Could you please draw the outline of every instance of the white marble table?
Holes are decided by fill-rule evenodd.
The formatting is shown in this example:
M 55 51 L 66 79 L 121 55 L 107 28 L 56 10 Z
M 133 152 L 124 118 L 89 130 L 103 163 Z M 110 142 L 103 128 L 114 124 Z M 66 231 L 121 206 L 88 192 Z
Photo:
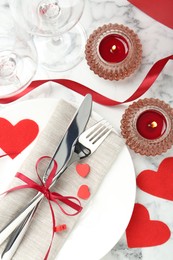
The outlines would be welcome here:
M 173 31 L 144 14 L 125 0 L 86 0 L 85 10 L 80 22 L 86 30 L 88 37 L 94 29 L 108 23 L 116 23 L 123 24 L 131 28 L 138 34 L 143 46 L 143 55 L 142 64 L 137 72 L 130 77 L 122 81 L 112 82 L 100 78 L 91 71 L 88 66 L 85 59 L 77 66 L 72 70 L 62 73 L 53 73 L 44 71 L 39 64 L 39 67 L 35 79 L 68 78 L 79 82 L 93 89 L 106 96 L 116 100 L 122 101 L 129 97 L 137 88 L 144 78 L 152 65 L 158 60 L 167 56 L 173 54 Z M 101 260 L 132 260 L 136 259 L 151 260 L 155 259 L 160 260 L 164 259 L 169 260 L 173 260 L 173 241 L 172 237 L 163 245 L 154 247 L 137 249 L 129 249 L 127 246 L 125 233 L 118 243 Z M 172 232 L 173 228 L 173 202 L 167 201 L 148 195 L 137 188 L 136 198 L 136 202 L 143 204 L 149 211 L 151 219 L 160 220 L 166 223 Z M 159 98 L 173 106 L 173 91 L 171 90 L 173 83 L 173 63 L 170 61 L 153 86 L 142 98 L 147 97 Z M 141 156 L 129 150 L 134 162 L 136 177 L 143 169 L 151 169 L 156 170 L 162 159 L 173 155 L 173 148 L 166 153 L 155 157 L 149 157 Z M 120 118 L 130 103 L 115 107 L 107 107 L 94 103 L 94 110 L 110 122 L 114 126 L 118 133 L 120 133 Z M 50 82 L 50 87 L 44 86 L 33 91 L 20 100 L 23 100 L 47 97 L 50 98 L 52 97 L 69 95 L 72 101 L 75 97 L 75 93 L 63 87 L 55 87 Z M 6 2 L 2 0 L 2 4 Z M 19 100 L 15 102 L 21 102 Z

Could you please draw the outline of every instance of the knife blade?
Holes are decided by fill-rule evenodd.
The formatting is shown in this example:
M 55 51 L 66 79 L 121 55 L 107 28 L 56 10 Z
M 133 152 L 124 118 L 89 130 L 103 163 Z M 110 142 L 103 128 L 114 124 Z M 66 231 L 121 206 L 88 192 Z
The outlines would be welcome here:
M 44 181 L 45 181 L 51 170 L 54 161 L 55 159 L 58 163 L 58 171 L 55 176 L 57 179 L 58 175 L 62 173 L 62 169 L 66 166 L 72 155 L 75 147 L 75 144 L 79 135 L 84 131 L 90 117 L 92 106 L 92 96 L 89 94 L 87 94 L 84 99 L 80 106 L 76 112 L 67 129 L 52 158 L 48 166 L 45 171 L 44 176 Z M 1 245 L 8 236 L 9 236 L 28 214 L 30 212 L 29 207 L 30 209 L 30 205 L 32 205 L 36 206 L 38 202 L 38 198 L 41 194 L 39 192 L 30 202 L 26 207 L 24 207 L 15 219 L 10 221 L 4 228 L 0 230 L 0 243 Z
M 47 178 L 51 170 L 54 160 L 58 162 L 58 173 L 55 174 L 57 178 L 57 174 L 61 172 L 61 170 L 68 162 L 69 161 L 74 150 L 76 141 L 79 136 L 85 129 L 91 114 L 92 104 L 92 96 L 89 94 L 87 94 L 84 99 L 78 110 L 76 112 L 68 127 L 66 132 L 63 137 L 54 154 L 45 172 L 43 178 L 44 182 Z

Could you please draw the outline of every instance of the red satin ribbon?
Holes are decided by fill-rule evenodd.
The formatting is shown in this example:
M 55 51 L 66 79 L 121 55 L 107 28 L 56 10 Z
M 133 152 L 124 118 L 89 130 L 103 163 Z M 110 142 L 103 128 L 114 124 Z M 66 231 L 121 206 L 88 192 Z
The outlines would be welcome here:
M 37 190 L 39 192 L 43 193 L 45 197 L 48 201 L 51 213 L 52 219 L 52 237 L 48 249 L 44 258 L 44 260 L 47 260 L 50 252 L 55 232 L 56 232 L 55 218 L 55 214 L 51 203 L 52 201 L 58 205 L 60 209 L 65 215 L 72 216 L 79 214 L 81 212 L 82 208 L 80 201 L 75 197 L 71 196 L 64 196 L 56 192 L 51 192 L 49 189 L 55 175 L 56 174 L 58 165 L 57 164 L 54 160 L 54 164 L 52 169 L 45 183 L 44 184 L 38 173 L 38 166 L 41 160 L 45 159 L 46 158 L 51 158 L 48 156 L 43 156 L 37 161 L 36 166 L 36 171 L 38 178 L 41 183 L 41 185 L 37 183 L 25 175 L 19 172 L 18 171 L 15 177 L 16 177 L 23 181 L 25 183 L 24 185 L 20 185 L 10 189 L 3 193 L 7 194 L 7 193 L 23 189 L 29 188 Z M 69 213 L 63 209 L 64 208 L 60 205 L 59 201 L 62 202 L 75 210 L 75 212 L 73 213 Z
M 26 89 L 12 97 L 5 98 L 1 98 L 0 101 L 1 104 L 6 104 L 14 101 L 22 97 L 31 91 L 37 88 L 41 85 L 47 82 L 52 81 L 60 84 L 82 95 L 85 95 L 89 93 L 92 95 L 93 101 L 102 105 L 110 106 L 114 106 L 133 101 L 138 98 L 142 96 L 152 85 L 160 74 L 165 66 L 169 60 L 173 60 L 173 55 L 166 57 L 158 61 L 153 65 L 144 79 L 138 88 L 129 98 L 122 102 L 117 101 L 106 97 L 91 89 L 77 82 L 67 79 L 62 79 L 42 80 L 38 80 L 31 82 L 31 83 Z

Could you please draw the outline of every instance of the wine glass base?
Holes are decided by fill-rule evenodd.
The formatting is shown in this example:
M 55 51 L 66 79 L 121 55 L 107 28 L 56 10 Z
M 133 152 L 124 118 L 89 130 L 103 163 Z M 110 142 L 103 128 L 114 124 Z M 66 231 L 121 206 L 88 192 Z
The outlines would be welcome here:
M 28 56 L 20 56 L 16 54 L 11 51 L 5 51 L 1 52 L 0 50 L 0 98 L 5 98 L 13 96 L 17 94 L 28 86 L 33 78 L 36 72 L 37 68 L 37 62 L 30 57 Z
M 81 61 L 84 57 L 85 46 L 86 42 L 86 37 L 85 33 L 83 29 L 80 25 L 76 25 L 74 28 L 58 37 L 49 37 L 45 38 L 41 37 L 35 37 L 35 44 L 37 49 L 39 62 L 43 68 L 50 71 L 61 72 L 69 70 L 73 68 L 81 62 Z

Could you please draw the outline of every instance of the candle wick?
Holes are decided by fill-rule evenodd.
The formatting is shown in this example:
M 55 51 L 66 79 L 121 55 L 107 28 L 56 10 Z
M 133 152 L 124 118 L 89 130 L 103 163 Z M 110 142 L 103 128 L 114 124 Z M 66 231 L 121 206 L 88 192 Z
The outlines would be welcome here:
M 116 45 L 113 45 L 111 49 L 110 50 L 111 54 L 112 53 L 116 50 Z
M 147 125 L 152 128 L 156 128 L 157 126 L 157 122 L 153 121 L 154 122 L 150 122 L 152 123 Z

